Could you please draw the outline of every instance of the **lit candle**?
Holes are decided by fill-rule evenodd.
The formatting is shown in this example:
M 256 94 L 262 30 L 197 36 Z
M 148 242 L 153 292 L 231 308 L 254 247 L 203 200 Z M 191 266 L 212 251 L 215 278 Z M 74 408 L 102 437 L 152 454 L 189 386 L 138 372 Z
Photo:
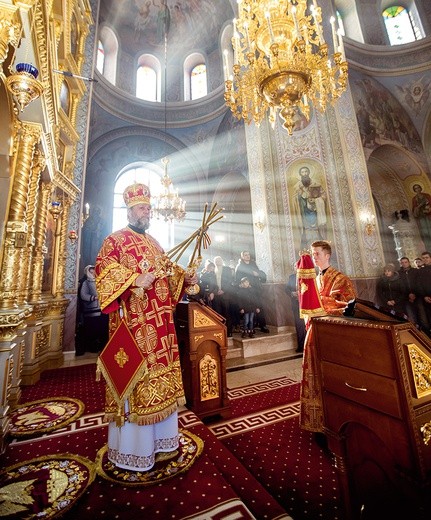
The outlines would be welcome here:
M 244 23 L 244 27 L 246 34 L 246 36 L 248 47 L 250 51 L 252 50 L 251 48 L 249 35 L 248 28 L 248 23 Z
M 310 44 L 309 43 L 308 34 L 308 29 L 307 25 L 304 25 L 303 28 L 303 32 L 305 40 L 306 45 Z
M 336 31 L 335 26 L 335 18 L 332 16 L 331 15 L 330 21 L 332 32 L 333 44 L 334 48 L 334 52 L 338 52 L 338 43 Z
M 292 9 L 291 10 L 296 32 L 296 35 L 299 40 L 300 37 L 300 30 L 298 22 L 296 15 L 296 6 L 292 5 Z
M 225 49 L 223 52 L 223 57 L 224 73 L 225 79 L 228 79 L 228 51 Z
M 271 43 L 274 43 L 274 36 L 271 24 L 270 16 L 270 12 L 268 11 L 264 13 L 267 20 L 268 25 L 271 39 Z
M 238 52 L 239 36 L 237 30 L 237 25 L 236 27 L 237 22 L 236 18 L 234 18 L 232 24 L 233 22 L 233 40 L 232 40 L 234 52 L 234 64 L 238 64 Z
M 237 64 L 238 62 L 238 57 L 239 39 L 239 35 L 235 30 L 233 39 L 234 47 L 234 64 Z
M 311 11 L 313 19 L 316 32 L 317 33 L 320 44 L 321 44 L 325 43 L 323 37 L 322 29 L 319 23 L 318 22 L 317 13 L 317 9 L 316 11 L 317 3 L 315 7 L 315 5 L 311 6 Z
M 90 211 L 90 207 L 89 203 L 85 203 L 84 210 L 84 214 L 85 216 L 89 216 Z
M 338 29 L 338 44 L 339 44 L 338 48 L 338 52 L 340 52 L 342 56 L 343 59 L 345 59 L 345 55 L 343 39 L 341 32 L 341 29 Z

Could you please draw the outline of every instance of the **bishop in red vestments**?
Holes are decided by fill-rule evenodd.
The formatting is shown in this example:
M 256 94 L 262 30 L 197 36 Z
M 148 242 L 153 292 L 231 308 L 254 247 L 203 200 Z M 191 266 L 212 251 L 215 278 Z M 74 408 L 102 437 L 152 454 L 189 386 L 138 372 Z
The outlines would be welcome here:
M 135 184 L 125 189 L 124 196 L 129 223 L 127 227 L 111 234 L 104 241 L 96 261 L 96 284 L 102 311 L 110 315 L 110 331 L 111 337 L 120 322 L 121 312 L 136 344 L 144 356 L 145 370 L 126 400 L 119 406 L 108 383 L 106 396 L 105 419 L 109 421 L 108 442 L 108 459 L 120 468 L 139 471 L 149 470 L 154 465 L 157 452 L 175 452 L 179 443 L 177 408 L 185 403 L 176 333 L 174 327 L 173 310 L 182 293 L 182 284 L 193 284 L 197 280 L 183 276 L 171 277 L 169 272 L 165 269 L 167 258 L 158 242 L 146 232 L 150 218 L 150 191 L 146 185 Z

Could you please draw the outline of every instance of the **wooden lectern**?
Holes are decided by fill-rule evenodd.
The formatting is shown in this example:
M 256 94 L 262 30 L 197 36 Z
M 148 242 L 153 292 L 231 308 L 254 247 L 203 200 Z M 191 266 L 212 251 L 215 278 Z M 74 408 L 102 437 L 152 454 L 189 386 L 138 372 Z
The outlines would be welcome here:
M 324 409 L 324 430 L 327 436 L 329 449 L 333 452 L 340 481 L 347 518 L 366 520 L 431 518 L 431 340 L 417 330 L 412 323 L 392 317 L 363 302 L 352 317 L 330 317 L 314 318 L 312 322 L 316 340 L 316 350 Z
M 229 417 L 231 412 L 227 393 L 226 368 L 227 336 L 226 332 L 225 319 L 210 308 L 197 302 L 181 302 L 176 306 L 175 321 L 180 353 L 183 381 L 188 407 L 201 419 L 213 416 Z

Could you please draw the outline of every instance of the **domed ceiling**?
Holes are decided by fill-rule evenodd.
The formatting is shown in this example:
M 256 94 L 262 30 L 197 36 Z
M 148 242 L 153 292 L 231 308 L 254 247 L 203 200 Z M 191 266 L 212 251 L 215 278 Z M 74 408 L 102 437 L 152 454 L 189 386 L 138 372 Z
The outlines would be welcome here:
M 133 56 L 143 52 L 160 53 L 164 46 L 165 22 L 168 29 L 168 44 L 170 53 L 181 50 L 181 55 L 186 51 L 195 52 L 201 52 L 209 54 L 217 48 L 221 30 L 227 20 L 231 20 L 234 16 L 229 0 L 102 0 L 100 8 L 99 23 L 108 25 L 115 30 L 123 51 Z

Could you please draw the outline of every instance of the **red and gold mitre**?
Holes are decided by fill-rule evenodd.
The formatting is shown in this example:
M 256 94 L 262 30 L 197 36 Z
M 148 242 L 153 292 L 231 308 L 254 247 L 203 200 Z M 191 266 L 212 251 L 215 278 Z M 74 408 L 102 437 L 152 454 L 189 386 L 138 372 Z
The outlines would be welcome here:
M 327 315 L 321 301 L 319 291 L 318 293 L 316 282 L 316 270 L 312 260 L 310 251 L 305 250 L 300 252 L 300 258 L 296 264 L 297 270 L 298 298 L 301 318 Z
M 123 198 L 127 208 L 130 208 L 138 204 L 151 204 L 150 200 L 151 196 L 149 188 L 145 184 L 136 183 L 135 184 L 128 186 L 125 190 L 123 194 Z

